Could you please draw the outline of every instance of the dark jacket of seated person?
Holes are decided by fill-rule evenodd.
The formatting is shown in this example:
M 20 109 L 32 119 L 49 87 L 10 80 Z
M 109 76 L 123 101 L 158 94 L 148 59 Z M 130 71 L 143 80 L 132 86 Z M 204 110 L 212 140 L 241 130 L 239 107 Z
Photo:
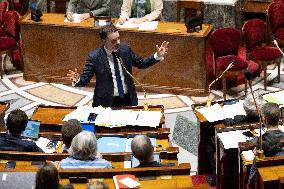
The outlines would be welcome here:
M 34 152 L 42 152 L 42 149 L 38 147 L 35 143 L 36 142 L 26 140 L 21 137 L 22 132 L 24 131 L 26 127 L 28 122 L 28 118 L 25 112 L 21 111 L 23 110 L 16 109 L 11 112 L 8 116 L 6 121 L 7 133 L 4 133 L 0 134 L 0 150 L 5 151 L 13 151 Z
M 63 159 L 60 163 L 60 167 L 63 169 L 87 169 L 106 168 L 112 168 L 111 163 L 106 160 L 99 157 L 97 157 L 97 144 L 95 134 L 87 131 L 82 131 L 74 137 L 71 143 L 71 146 L 69 150 L 70 157 Z
M 284 134 L 279 128 L 280 110 L 278 105 L 274 103 L 267 103 L 263 105 L 262 109 L 262 113 L 263 122 L 267 129 L 267 130 L 262 136 L 262 147 L 265 156 L 274 156 L 279 154 L 277 153 L 281 153 L 283 146 Z M 260 147 L 260 143 L 259 136 L 255 139 L 251 141 L 256 144 L 258 150 Z
M 149 137 L 145 135 L 138 135 L 136 136 L 135 136 L 131 143 L 131 149 L 134 157 L 138 159 L 140 163 L 137 167 L 159 167 L 162 165 L 154 160 L 154 148 Z

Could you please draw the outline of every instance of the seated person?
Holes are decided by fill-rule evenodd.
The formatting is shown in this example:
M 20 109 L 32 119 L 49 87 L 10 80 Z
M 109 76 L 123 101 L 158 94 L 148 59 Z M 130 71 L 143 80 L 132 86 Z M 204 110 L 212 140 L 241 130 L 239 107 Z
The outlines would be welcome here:
M 119 23 L 122 24 L 126 23 L 124 22 L 130 18 L 136 18 L 138 19 L 133 22 L 133 24 L 138 24 L 147 21 L 152 21 L 157 19 L 161 17 L 161 15 L 163 7 L 163 1 L 161 0 L 123 0 L 123 3 L 121 9 L 121 14 L 119 19 Z
M 65 122 L 64 122 L 61 128 L 62 138 L 63 142 L 62 151 L 63 153 L 67 153 L 69 148 L 70 148 L 72 140 L 77 134 L 83 131 L 83 130 L 79 121 L 75 119 L 71 119 Z
M 228 118 L 222 121 L 226 126 L 230 125 L 237 125 L 243 123 L 254 123 L 259 122 L 259 118 L 254 101 L 252 95 L 247 95 L 247 96 L 244 100 L 243 107 L 246 113 L 246 115 L 237 115 L 233 118 L 235 119 L 229 118 Z M 261 109 L 262 103 L 262 98 L 258 95 L 256 93 L 255 98 L 256 102 L 259 109 Z
M 43 152 L 42 149 L 37 146 L 35 142 L 23 139 L 21 136 L 22 133 L 26 128 L 28 121 L 28 117 L 25 112 L 19 109 L 18 109 L 11 111 L 6 120 L 7 133 L 1 133 L 0 136 L 0 150 L 7 151 L 13 151 L 34 152 Z
M 110 8 L 109 3 L 110 5 L 110 0 L 70 0 L 66 13 L 68 21 L 73 21 L 73 15 L 74 13 L 81 14 L 80 19 L 80 20 L 84 20 L 95 16 L 108 16 L 109 14 Z
M 72 185 L 68 184 L 69 185 L 60 186 L 59 181 L 59 175 L 57 170 L 55 166 L 51 163 L 46 163 L 37 171 L 36 176 L 35 186 L 34 189 L 70 189 L 74 188 Z
M 102 168 L 112 168 L 111 164 L 106 160 L 98 157 L 96 157 L 97 153 L 97 144 L 95 134 L 87 131 L 82 131 L 73 138 L 70 149 L 69 150 L 70 157 L 63 159 L 60 163 L 60 167 L 64 169 L 83 169 Z
M 96 181 L 91 182 L 93 183 L 88 183 L 87 188 L 88 189 L 109 189 L 109 188 L 104 182 L 95 180 Z
M 154 161 L 154 148 L 152 145 L 149 137 L 145 135 L 139 135 L 135 136 L 131 143 L 131 149 L 134 157 L 138 159 L 140 163 L 138 167 L 159 167 L 161 166 L 158 162 Z
M 265 103 L 262 109 L 262 114 L 264 125 L 266 126 L 267 130 L 262 136 L 262 140 L 263 140 L 262 144 L 262 148 L 265 156 L 273 156 L 284 155 L 283 144 L 284 137 L 284 133 L 279 129 L 280 111 L 280 110 L 279 106 L 275 103 Z M 259 139 L 258 137 L 251 142 L 255 143 L 259 150 Z

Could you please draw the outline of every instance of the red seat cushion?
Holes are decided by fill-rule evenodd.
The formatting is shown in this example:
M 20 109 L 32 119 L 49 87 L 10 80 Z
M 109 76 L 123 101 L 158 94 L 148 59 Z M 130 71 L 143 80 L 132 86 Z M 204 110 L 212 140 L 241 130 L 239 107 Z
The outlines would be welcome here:
M 284 27 L 280 27 L 282 28 L 277 29 L 274 34 L 274 35 L 277 39 L 284 40 Z
M 0 37 L 0 51 L 5 50 L 7 50 L 11 48 L 16 46 L 17 44 L 17 43 L 13 38 L 5 36 L 1 36 L 3 37 Z
M 254 49 L 251 53 L 251 57 L 256 60 L 264 61 L 268 61 L 276 59 L 281 57 L 282 55 L 280 51 L 275 47 L 261 47 Z
M 228 66 L 233 60 L 234 58 L 236 59 L 236 63 L 234 65 L 230 70 L 231 71 L 235 71 L 244 69 L 248 67 L 248 61 L 245 60 L 241 58 L 233 56 L 222 56 L 224 57 L 219 57 L 217 60 L 217 68 L 220 70 L 225 70 Z

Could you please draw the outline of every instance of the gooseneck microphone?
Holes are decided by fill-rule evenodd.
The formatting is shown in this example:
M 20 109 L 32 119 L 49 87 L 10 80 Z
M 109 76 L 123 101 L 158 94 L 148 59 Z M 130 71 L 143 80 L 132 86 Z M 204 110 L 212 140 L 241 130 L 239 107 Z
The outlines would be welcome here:
M 226 72 L 236 64 L 236 59 L 235 56 L 227 67 L 218 78 L 217 78 L 210 83 L 208 87 L 208 95 L 207 102 L 206 106 L 209 107 L 207 106 L 211 106 L 211 101 L 209 95 L 210 97 L 211 90 L 211 86 L 221 78 L 223 77 Z
M 245 77 L 248 82 L 251 94 L 253 98 L 254 104 L 259 117 L 260 130 L 259 134 L 260 132 L 260 146 L 258 150 L 257 151 L 257 159 L 261 160 L 265 158 L 263 149 L 262 148 L 262 131 L 263 119 L 261 114 L 253 92 L 252 85 L 252 77 L 251 73 L 248 68 L 245 73 Z
M 284 54 L 282 50 L 279 46 L 277 41 L 274 35 L 272 35 L 271 38 L 271 40 L 279 50 L 281 53 L 283 57 L 284 55 Z
M 148 105 L 147 94 L 145 89 L 141 83 L 127 70 L 122 61 L 120 57 L 118 52 L 115 54 L 117 54 L 117 58 L 120 60 L 118 61 L 121 66 L 126 73 L 140 86 L 141 86 L 142 89 L 144 94 L 144 108 L 143 108 L 146 112 L 149 108 Z

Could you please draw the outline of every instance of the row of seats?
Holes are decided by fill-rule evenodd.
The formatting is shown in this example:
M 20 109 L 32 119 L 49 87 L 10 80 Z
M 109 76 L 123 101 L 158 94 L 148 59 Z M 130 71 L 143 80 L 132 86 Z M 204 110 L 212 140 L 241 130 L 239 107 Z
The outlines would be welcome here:
M 284 30 L 284 6 L 281 0 L 273 3 L 269 6 L 267 13 L 267 23 L 259 19 L 253 19 L 244 23 L 242 30 L 242 35 L 240 30 L 233 28 L 223 28 L 215 30 L 211 35 L 210 40 L 214 54 L 215 76 L 220 75 L 228 66 L 232 61 L 236 61 L 234 65 L 223 78 L 223 96 L 226 100 L 226 78 L 230 76 L 238 76 L 243 75 L 248 70 L 252 73 L 258 73 L 259 67 L 264 73 L 264 89 L 267 90 L 267 66 L 275 63 L 278 67 L 278 72 L 277 81 L 280 82 L 280 64 L 283 54 L 279 49 L 271 44 L 272 43 L 271 39 L 275 38 L 283 48 Z M 239 49 L 241 45 L 241 38 L 242 36 L 246 48 L 246 58 L 241 58 L 239 55 Z M 245 81 L 245 92 L 247 84 Z

